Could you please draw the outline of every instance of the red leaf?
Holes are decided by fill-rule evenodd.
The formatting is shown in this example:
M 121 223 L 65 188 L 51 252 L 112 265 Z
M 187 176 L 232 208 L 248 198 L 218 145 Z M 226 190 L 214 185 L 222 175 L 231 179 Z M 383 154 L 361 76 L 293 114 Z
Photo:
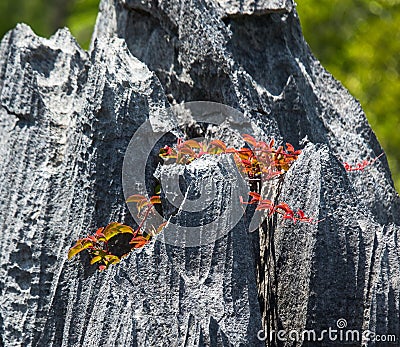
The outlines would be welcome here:
M 168 146 L 164 146 L 166 147 L 161 148 L 159 154 L 160 157 L 165 158 L 176 158 L 176 151 L 172 148 Z
M 243 159 L 242 158 L 242 163 L 246 166 L 251 166 L 251 162 L 249 160 Z
M 269 210 L 269 214 L 272 214 L 274 211 L 274 204 L 269 200 L 261 200 L 261 201 L 257 207 L 256 210 Z
M 295 151 L 293 146 L 289 143 L 286 143 L 286 148 L 288 152 L 293 153 Z
M 102 227 L 98 229 L 97 230 L 95 234 L 97 237 L 99 235 L 104 236 L 104 234 L 102 233 L 104 229 L 104 227 Z
M 262 200 L 261 199 L 261 195 L 259 193 L 253 192 L 249 192 L 249 195 L 254 199 L 258 201 Z
M 275 210 L 279 209 L 283 210 L 286 214 L 289 214 L 293 216 L 294 214 L 293 210 L 291 209 L 287 203 L 282 202 L 277 205 L 276 204 Z
M 272 139 L 271 140 L 269 144 L 270 149 L 272 149 L 274 145 L 275 141 L 276 140 Z
M 303 211 L 299 209 L 297 212 L 297 213 L 300 218 L 301 219 L 305 217 L 305 215 Z

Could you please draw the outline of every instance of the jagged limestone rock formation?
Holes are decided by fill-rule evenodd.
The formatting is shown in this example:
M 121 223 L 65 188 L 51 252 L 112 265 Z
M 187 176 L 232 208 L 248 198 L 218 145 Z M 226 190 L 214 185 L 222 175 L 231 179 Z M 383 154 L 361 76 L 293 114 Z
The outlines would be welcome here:
M 0 248 L 0 346 L 232 346 L 294 345 L 288 341 L 261 341 L 256 337 L 259 330 L 298 330 L 335 328 L 338 318 L 346 319 L 348 328 L 400 336 L 399 319 L 400 268 L 398 250 L 399 201 L 384 157 L 363 172 L 346 173 L 342 161 L 353 163 L 378 156 L 382 151 L 357 101 L 320 66 L 303 39 L 294 4 L 290 1 L 200 1 L 102 0 L 90 52 L 83 52 L 65 28 L 48 40 L 39 38 L 25 25 L 19 25 L 3 38 L 0 49 L 0 222 L 2 230 Z M 243 112 L 258 138 L 287 142 L 306 149 L 280 183 L 265 187 L 264 193 L 325 220 L 319 224 L 283 223 L 276 217 L 266 221 L 257 233 L 248 233 L 246 222 L 242 221 L 228 234 L 211 244 L 197 248 L 174 247 L 157 241 L 130 255 L 119 264 L 102 273 L 93 270 L 83 258 L 67 262 L 66 253 L 76 239 L 113 220 L 131 222 L 123 196 L 121 174 L 124 152 L 133 133 L 148 118 L 154 125 L 176 121 L 159 117 L 167 105 L 196 100 L 209 100 L 229 105 Z M 338 343 L 325 340 L 326 345 Z

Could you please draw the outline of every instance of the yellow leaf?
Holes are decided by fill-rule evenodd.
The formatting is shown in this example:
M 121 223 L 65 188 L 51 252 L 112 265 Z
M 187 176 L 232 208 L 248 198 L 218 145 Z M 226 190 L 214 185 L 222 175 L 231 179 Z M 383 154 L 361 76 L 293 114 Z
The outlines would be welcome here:
M 152 204 L 149 202 L 151 201 L 145 200 L 142 201 L 137 204 L 138 213 L 139 211 L 139 214 L 141 210 L 145 207 Z
M 152 196 L 150 199 L 150 203 L 154 205 L 155 204 L 161 204 L 161 200 L 160 196 Z
M 148 199 L 144 196 L 139 194 L 135 194 L 130 196 L 129 196 L 126 201 L 127 202 L 137 202 L 137 203 L 143 200 L 147 200 Z
M 102 257 L 100 256 L 96 256 L 92 258 L 90 262 L 91 265 L 96 264 L 94 263 L 98 262 L 102 260 Z
M 113 237 L 118 234 L 125 233 L 129 233 L 133 234 L 134 232 L 132 228 L 128 226 L 121 223 L 115 222 L 111 222 L 113 223 L 108 224 L 104 230 L 103 233 L 107 241 L 111 239 Z
M 181 145 L 184 146 L 192 148 L 200 148 L 200 144 L 197 141 L 193 140 L 188 140 L 186 141 Z
M 120 234 L 121 233 L 129 233 L 134 234 L 134 230 L 129 226 L 122 224 L 117 227 Z
M 109 263 L 106 265 L 112 264 L 116 264 L 120 262 L 120 258 L 114 255 L 107 255 L 104 257 L 106 262 Z
M 165 222 L 160 225 L 159 226 L 156 231 L 157 234 L 161 232 L 164 227 L 169 223 L 167 222 Z
M 77 241 L 76 245 L 71 248 L 68 253 L 68 258 L 69 260 L 74 256 L 80 252 L 88 248 L 93 246 L 93 242 L 83 239 L 81 239 Z

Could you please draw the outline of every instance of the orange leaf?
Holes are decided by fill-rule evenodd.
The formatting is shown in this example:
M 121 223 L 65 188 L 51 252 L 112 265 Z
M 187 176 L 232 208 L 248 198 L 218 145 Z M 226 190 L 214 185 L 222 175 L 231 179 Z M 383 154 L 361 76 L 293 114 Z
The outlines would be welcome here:
M 248 160 L 255 155 L 253 153 L 250 149 L 246 148 L 242 148 L 236 152 L 239 156 L 241 160 Z
M 243 140 L 249 144 L 254 147 L 257 145 L 257 142 L 255 138 L 250 135 L 246 134 L 243 134 L 242 136 Z
M 192 157 L 196 157 L 196 153 L 190 148 L 189 147 L 185 147 L 180 149 L 180 153 L 183 154 L 190 155 Z
M 134 248 L 140 248 L 147 244 L 149 241 L 149 240 L 141 235 L 134 237 L 130 242 L 130 244 L 132 244 Z
M 161 204 L 161 200 L 160 196 L 154 195 L 156 196 L 152 196 L 150 199 L 150 203 L 154 205 L 155 204 Z
M 184 147 L 192 148 L 196 148 L 200 149 L 201 147 L 201 146 L 197 141 L 190 139 L 192 140 L 188 140 L 184 142 L 181 146 Z
M 98 228 L 95 234 L 96 236 L 99 235 L 104 235 L 102 233 L 104 229 L 104 227 L 100 227 L 102 228 Z
M 269 147 L 272 148 L 274 146 L 275 140 L 273 139 L 272 138 L 269 144 Z
M 252 198 L 253 196 L 253 199 L 260 201 L 261 199 L 261 195 L 259 193 L 253 192 L 249 192 L 249 194 Z
M 210 145 L 215 146 L 221 148 L 224 152 L 227 148 L 227 147 L 225 143 L 220 140 L 216 139 L 218 140 L 215 140 L 211 141 Z

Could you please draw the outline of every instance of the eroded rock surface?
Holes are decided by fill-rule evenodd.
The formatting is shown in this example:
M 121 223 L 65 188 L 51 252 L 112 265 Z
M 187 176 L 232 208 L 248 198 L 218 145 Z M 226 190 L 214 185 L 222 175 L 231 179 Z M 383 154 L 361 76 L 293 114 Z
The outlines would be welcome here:
M 399 204 L 385 156 L 364 171 L 349 173 L 344 170 L 342 162 L 356 163 L 383 153 L 357 101 L 325 71 L 311 53 L 303 38 L 294 5 L 291 1 L 200 1 L 102 0 L 90 52 L 83 51 L 65 28 L 48 40 L 39 38 L 26 25 L 19 25 L 3 38 L 0 48 L 0 257 L 0 346 L 232 346 L 294 345 L 283 341 L 262 342 L 256 337 L 259 330 L 294 330 L 335 328 L 338 318 L 347 319 L 348 329 L 369 329 L 379 334 L 394 334 L 400 339 L 399 317 L 400 267 L 398 250 Z M 176 247 L 157 241 L 130 255 L 119 264 L 102 273 L 92 270 L 84 257 L 67 262 L 66 253 L 76 239 L 113 220 L 132 222 L 124 202 L 121 179 L 123 157 L 132 134 L 148 118 L 154 126 L 177 120 L 159 118 L 169 104 L 207 99 L 229 105 L 243 112 L 258 139 L 268 140 L 273 137 L 280 143 L 289 142 L 305 151 L 280 183 L 268 187 L 271 196 L 324 221 L 318 224 L 284 223 L 278 218 L 267 220 L 257 233 L 248 233 L 246 221 L 242 220 L 231 232 L 211 244 L 196 248 Z M 215 176 L 223 175 L 216 166 Z

